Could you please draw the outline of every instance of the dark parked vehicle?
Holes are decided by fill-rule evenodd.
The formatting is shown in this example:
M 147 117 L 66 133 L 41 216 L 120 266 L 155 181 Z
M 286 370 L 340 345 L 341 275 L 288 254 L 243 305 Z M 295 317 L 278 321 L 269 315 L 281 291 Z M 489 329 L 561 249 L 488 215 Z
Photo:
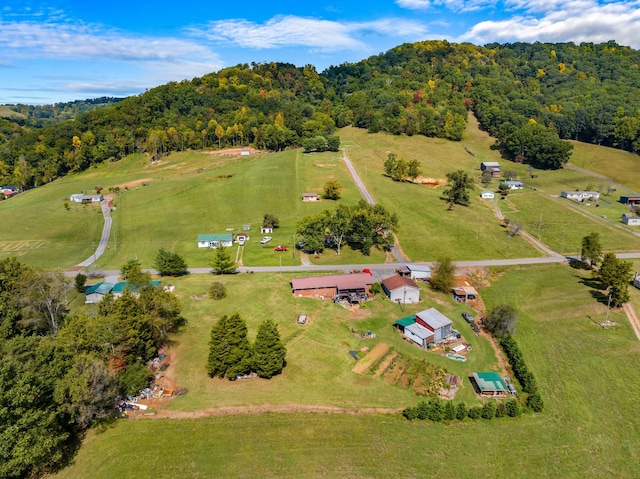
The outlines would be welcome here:
M 475 332 L 477 333 L 481 331 L 474 321 L 470 321 L 472 322 L 470 324 L 474 332 Z
M 466 312 L 463 312 L 462 315 L 465 320 L 470 324 L 474 322 L 474 319 L 472 315 Z

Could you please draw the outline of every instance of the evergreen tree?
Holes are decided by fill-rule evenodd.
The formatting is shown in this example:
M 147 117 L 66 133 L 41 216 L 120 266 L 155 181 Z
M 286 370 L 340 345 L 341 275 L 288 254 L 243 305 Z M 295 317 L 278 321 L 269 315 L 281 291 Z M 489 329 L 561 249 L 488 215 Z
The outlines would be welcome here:
M 187 274 L 187 265 L 183 257 L 175 253 L 169 251 L 163 248 L 160 248 L 157 253 L 154 262 L 154 267 L 158 272 L 159 275 L 164 276 L 179 276 Z
M 209 352 L 207 364 L 207 372 L 210 377 L 222 377 L 233 378 L 238 375 L 250 373 L 252 364 L 252 354 L 250 345 L 247 338 L 247 325 L 237 312 L 231 315 L 225 315 L 212 327 L 209 345 Z
M 234 272 L 236 268 L 236 263 L 231 257 L 228 249 L 222 246 L 220 246 L 215 249 L 212 259 L 212 266 L 216 274 L 226 274 Z
M 268 319 L 260 325 L 253 348 L 254 369 L 258 376 L 268 379 L 280 373 L 286 364 L 286 349 L 282 342 L 276 325 L 273 321 Z
M 514 334 L 518 318 L 517 311 L 510 305 L 503 304 L 497 306 L 490 311 L 486 319 L 486 325 L 488 330 L 496 337 L 500 338 L 509 334 Z

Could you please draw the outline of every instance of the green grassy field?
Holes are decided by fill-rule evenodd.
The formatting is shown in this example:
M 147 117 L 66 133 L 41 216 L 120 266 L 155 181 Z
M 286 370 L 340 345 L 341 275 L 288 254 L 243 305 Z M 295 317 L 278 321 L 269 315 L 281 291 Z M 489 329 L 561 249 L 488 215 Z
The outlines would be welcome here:
M 267 414 L 245 414 L 181 420 L 171 419 L 121 421 L 103 430 L 92 430 L 73 464 L 55 477 L 245 477 L 423 477 L 428 474 L 446 477 L 634 478 L 640 454 L 640 402 L 640 345 L 622 312 L 613 310 L 608 317 L 619 325 L 604 330 L 597 324 L 606 317 L 606 304 L 598 302 L 590 285 L 590 273 L 558 264 L 493 270 L 493 284 L 481 292 L 488 306 L 509 302 L 520 311 L 517 338 L 528 365 L 537 378 L 546 405 L 543 414 L 528 414 L 516 420 L 468 421 L 447 425 L 406 421 L 395 415 Z M 278 314 L 274 315 L 288 344 L 290 362 L 282 375 L 269 382 L 248 381 L 232 383 L 207 379 L 198 364 L 202 362 L 209 326 L 214 317 L 234 308 L 224 300 L 208 305 L 183 300 L 189 326 L 177 337 L 179 357 L 176 367 L 178 380 L 193 387 L 186 396 L 175 399 L 171 408 L 187 411 L 212 406 L 306 402 L 356 407 L 373 406 L 401 407 L 418 401 L 399 388 L 376 383 L 378 379 L 349 372 L 353 363 L 340 342 L 346 340 L 355 346 L 346 326 L 353 324 L 372 329 L 384 340 L 400 348 L 388 324 L 398 307 L 376 299 L 367 310 L 371 315 L 361 319 L 349 318 L 348 311 L 333 311 L 334 306 L 309 300 L 300 301 L 276 290 L 283 288 L 277 275 L 247 275 L 233 277 L 229 303 L 242 300 L 247 280 L 255 283 L 254 294 L 260 295 L 241 311 L 254 335 L 256 323 L 277 305 Z M 428 293 L 429 301 L 448 314 L 464 332 L 457 315 L 462 307 Z M 183 278 L 176 284 L 182 298 L 205 288 L 200 278 Z M 301 328 L 294 324 L 294 313 L 305 309 L 312 322 Z M 476 341 L 471 355 L 484 356 L 482 341 Z M 445 359 L 409 348 L 407 354 L 427 354 L 431 361 Z M 464 374 L 471 363 L 455 363 Z M 471 389 L 466 378 L 462 393 Z M 470 396 L 462 394 L 460 398 L 471 404 Z M 491 361 L 469 368 L 491 366 Z
M 205 152 L 176 153 L 152 164 L 142 155 L 134 155 L 120 161 L 102 164 L 85 172 L 69 176 L 0 203 L 0 222 L 13 225 L 0 231 L 0 255 L 19 255 L 25 263 L 48 268 L 67 268 L 90 257 L 100 237 L 102 220 L 97 207 L 72 205 L 69 212 L 63 207 L 73 193 L 92 191 L 97 184 L 103 186 L 105 195 L 113 186 L 123 188 L 114 196 L 113 227 L 108 249 L 96 263 L 99 268 L 115 270 L 131 258 L 138 258 L 145 267 L 151 267 L 157 250 L 163 247 L 182 255 L 191 267 L 210 266 L 210 251 L 196 248 L 197 234 L 239 231 L 244 224 L 251 224 L 251 239 L 241 250 L 234 246 L 232 253 L 244 266 L 300 264 L 301 258 L 291 249 L 283 255 L 272 252 L 275 245 L 294 246 L 296 222 L 300 217 L 335 207 L 336 202 L 302 203 L 302 192 L 321 192 L 327 179 L 337 179 L 344 186 L 341 201 L 351 205 L 361 198 L 338 153 L 303 154 L 301 150 L 290 150 L 274 154 L 258 154 L 250 157 L 220 156 Z M 499 160 L 498 153 L 490 148 L 494 140 L 479 129 L 472 116 L 462 143 L 437 139 L 374 134 L 350 127 L 340 130 L 342 143 L 376 201 L 399 216 L 398 238 L 405 254 L 414 261 L 433 261 L 444 255 L 457 260 L 500 259 L 507 256 L 507 234 L 493 213 L 490 203 L 478 197 L 483 186 L 478 182 L 469 208 L 455 207 L 451 211 L 440 197 L 444 188 L 394 182 L 383 174 L 383 164 L 390 151 L 407 160 L 419 159 L 425 177 L 439 179 L 460 168 L 479 178 L 481 160 Z M 558 251 L 562 249 L 563 230 L 566 250 L 571 252 L 584 234 L 601 230 L 605 248 L 618 251 L 640 249 L 640 242 L 621 228 L 619 218 L 626 208 L 614 201 L 614 195 L 602 199 L 599 208 L 561 202 L 554 198 L 563 189 L 580 189 L 599 184 L 593 177 L 575 170 L 537 171 L 538 178 L 528 178 L 527 167 L 500 160 L 505 171 L 512 170 L 529 185 L 524 191 L 513 193 L 505 204 L 508 216 L 523 222 L 529 231 L 536 235 L 540 212 L 546 229 L 540 238 Z M 320 264 L 353 264 L 385 261 L 386 255 L 374 250 L 369 258 L 345 247 L 340 257 L 331 251 L 309 261 Z M 260 228 L 264 213 L 275 214 L 281 222 L 270 244 L 260 245 Z M 538 257 L 540 253 L 519 237 L 509 241 L 508 257 Z M 631 158 L 622 154 L 619 161 L 629 169 Z M 577 158 L 588 158 L 579 147 Z M 487 187 L 497 190 L 497 179 Z
M 595 145 L 576 142 L 572 142 L 574 146 L 571 163 L 577 166 L 599 174 L 611 179 L 617 183 L 625 186 L 636 192 L 640 191 L 640 175 L 633 173 L 638 171 L 640 167 L 640 157 L 635 154 L 612 148 L 602 147 Z M 606 185 L 608 184 L 593 177 L 591 183 L 597 185 L 602 183 Z M 629 194 L 626 192 L 618 192 L 618 194 Z

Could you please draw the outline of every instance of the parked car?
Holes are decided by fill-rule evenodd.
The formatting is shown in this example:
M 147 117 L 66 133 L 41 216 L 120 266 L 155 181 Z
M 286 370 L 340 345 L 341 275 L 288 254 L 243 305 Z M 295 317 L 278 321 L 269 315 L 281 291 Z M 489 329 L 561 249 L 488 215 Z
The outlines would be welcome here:
M 277 245 L 279 246 L 274 247 L 274 251 L 279 252 L 287 251 L 287 247 L 285 246 Z
M 270 236 L 264 236 L 260 241 L 261 244 L 265 244 L 272 240 L 272 237 Z
M 470 324 L 474 332 L 478 333 L 480 330 L 478 326 L 476 325 L 475 321 L 471 321 Z
M 463 312 L 462 315 L 463 318 L 470 324 L 474 322 L 474 319 L 472 315 L 466 312 Z

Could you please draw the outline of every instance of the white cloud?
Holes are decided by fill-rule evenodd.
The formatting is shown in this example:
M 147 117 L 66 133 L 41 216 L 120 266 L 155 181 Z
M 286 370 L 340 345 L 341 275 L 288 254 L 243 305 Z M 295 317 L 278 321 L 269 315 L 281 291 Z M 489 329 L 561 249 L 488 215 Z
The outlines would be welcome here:
M 396 0 L 396 4 L 402 8 L 413 10 L 425 10 L 437 7 L 445 7 L 450 10 L 456 12 L 461 12 L 476 11 L 485 8 L 495 6 L 498 0 Z
M 115 31 L 105 31 L 91 26 L 25 22 L 0 22 L 0 47 L 5 57 L 26 58 L 77 60 L 97 59 L 115 61 L 174 61 L 184 57 L 196 57 L 206 61 L 218 63 L 217 56 L 207 48 L 199 44 L 173 38 L 139 37 L 127 36 Z
M 584 42 L 605 42 L 613 39 L 618 43 L 636 48 L 640 48 L 640 4 L 636 2 L 619 2 L 600 5 L 592 1 L 572 1 L 561 3 L 558 9 L 548 11 L 539 17 L 532 15 L 519 15 L 503 21 L 486 21 L 477 24 L 466 33 L 460 37 L 459 41 L 468 41 L 480 44 L 492 42 L 511 42 L 515 41 L 530 42 L 559 42 L 572 41 L 577 43 Z M 539 1 L 536 7 L 541 7 L 546 1 Z
M 387 19 L 365 22 L 340 22 L 293 16 L 277 16 L 261 24 L 242 19 L 235 19 L 210 22 L 206 30 L 191 29 L 192 34 L 215 41 L 231 43 L 244 48 L 266 49 L 299 46 L 307 47 L 322 51 L 355 50 L 366 49 L 366 43 L 360 38 L 370 35 L 416 38 L 426 35 L 426 28 L 421 24 L 412 20 L 402 19 Z

